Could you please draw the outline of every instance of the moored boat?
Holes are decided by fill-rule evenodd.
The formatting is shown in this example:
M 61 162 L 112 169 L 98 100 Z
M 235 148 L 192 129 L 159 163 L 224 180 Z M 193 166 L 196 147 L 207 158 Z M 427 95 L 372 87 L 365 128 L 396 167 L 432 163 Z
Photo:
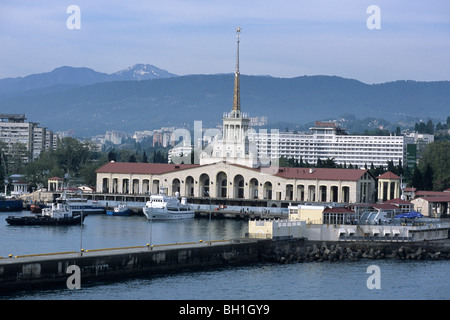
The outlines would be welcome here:
M 119 204 L 119 205 L 114 207 L 113 210 L 107 210 L 106 214 L 108 215 L 117 216 L 128 216 L 131 212 L 131 210 L 123 204 Z
M 45 209 L 46 205 L 42 203 L 34 203 L 30 205 L 30 209 L 32 213 L 41 213 L 44 207 Z
M 172 196 L 167 196 L 162 193 L 159 195 L 152 195 L 149 201 L 147 201 L 143 209 L 144 215 L 150 220 L 167 220 L 194 218 L 195 212 L 190 208 L 186 201 L 186 198 L 183 197 L 180 203 L 178 197 Z
M 23 210 L 23 204 L 22 200 L 19 199 L 9 198 L 0 197 L 0 211 L 19 211 Z
M 105 207 L 101 205 L 96 201 L 93 201 L 81 198 L 67 198 L 67 202 L 72 210 L 75 212 L 82 212 L 88 214 L 104 214 L 105 212 Z
M 87 215 L 82 212 L 74 212 L 64 200 L 60 200 L 55 202 L 54 202 L 50 208 L 44 208 L 41 213 L 31 216 L 8 216 L 6 219 L 7 223 L 11 225 L 70 225 L 81 224 L 84 220 Z

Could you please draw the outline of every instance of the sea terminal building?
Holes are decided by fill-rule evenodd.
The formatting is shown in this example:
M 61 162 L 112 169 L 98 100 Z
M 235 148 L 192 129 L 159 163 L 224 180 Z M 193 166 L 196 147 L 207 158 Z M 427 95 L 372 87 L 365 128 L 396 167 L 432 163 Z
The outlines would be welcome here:
M 199 197 L 276 200 L 306 202 L 353 203 L 375 202 L 376 192 L 376 180 L 367 170 L 357 169 L 313 168 L 278 168 L 266 167 L 252 168 L 232 163 L 220 162 L 203 165 L 185 165 L 142 163 L 130 163 L 110 162 L 96 170 L 97 178 L 96 187 L 97 192 L 120 194 L 158 194 L 163 187 L 167 195 L 174 195 L 178 192 L 180 196 L 191 197 Z

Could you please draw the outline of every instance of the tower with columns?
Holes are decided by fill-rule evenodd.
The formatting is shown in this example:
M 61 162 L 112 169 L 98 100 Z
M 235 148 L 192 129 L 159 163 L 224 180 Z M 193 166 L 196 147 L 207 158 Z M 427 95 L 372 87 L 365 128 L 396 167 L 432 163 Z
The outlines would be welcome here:
M 231 112 L 225 112 L 222 119 L 223 123 L 222 138 L 216 137 L 210 154 L 203 152 L 200 155 L 200 164 L 209 164 L 224 161 L 251 167 L 258 167 L 256 150 L 251 150 L 248 138 L 248 132 L 250 120 L 248 114 L 241 111 L 240 98 L 240 81 L 239 58 L 239 48 L 241 27 L 236 27 L 237 41 L 237 45 L 236 64 L 234 82 L 233 106 Z

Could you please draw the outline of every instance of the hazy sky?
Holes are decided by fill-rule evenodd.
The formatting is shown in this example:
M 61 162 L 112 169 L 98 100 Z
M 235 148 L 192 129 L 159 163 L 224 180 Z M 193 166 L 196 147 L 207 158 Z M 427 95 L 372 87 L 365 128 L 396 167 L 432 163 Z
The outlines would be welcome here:
M 64 65 L 88 67 L 100 72 L 111 73 L 138 63 L 149 63 L 178 75 L 228 73 L 235 71 L 235 27 L 242 26 L 240 53 L 241 74 L 292 77 L 306 75 L 335 75 L 371 83 L 399 80 L 450 80 L 450 0 L 411 1 L 403 0 L 346 0 L 332 1 L 310 0 L 283 0 L 277 1 L 255 0 L 119 0 L 28 0 L 0 0 L 0 78 L 24 76 L 34 73 L 47 72 Z M 80 7 L 80 29 L 69 30 L 66 22 L 72 14 L 66 12 L 70 4 Z M 368 29 L 367 19 L 380 23 L 380 29 Z M 375 4 L 380 10 L 379 19 L 367 8 Z

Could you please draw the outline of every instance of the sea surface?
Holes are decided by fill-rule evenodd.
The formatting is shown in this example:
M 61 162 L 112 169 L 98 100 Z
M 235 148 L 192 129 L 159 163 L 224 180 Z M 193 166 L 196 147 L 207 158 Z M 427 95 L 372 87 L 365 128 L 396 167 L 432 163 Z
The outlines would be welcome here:
M 174 273 L 165 275 L 151 275 L 147 277 L 128 279 L 121 281 L 81 285 L 80 290 L 60 289 L 17 292 L 8 296 L 1 296 L 1 299 L 28 300 L 240 300 L 379 300 L 447 300 L 450 296 L 450 264 L 449 260 L 433 261 L 363 260 L 357 261 L 319 262 L 284 264 L 256 264 L 247 266 L 206 269 L 202 271 Z M 114 217 L 103 215 L 90 215 L 85 220 L 83 226 L 9 226 L 4 219 L 9 215 L 29 215 L 28 211 L 10 213 L 0 212 L 0 256 L 71 251 L 78 251 L 82 248 L 93 249 L 157 244 L 238 238 L 243 237 L 247 231 L 247 222 L 242 220 L 214 219 L 209 222 L 208 218 L 161 222 L 148 222 L 144 216 Z M 377 281 L 379 288 L 372 288 L 374 273 L 369 267 L 374 265 L 379 268 Z

